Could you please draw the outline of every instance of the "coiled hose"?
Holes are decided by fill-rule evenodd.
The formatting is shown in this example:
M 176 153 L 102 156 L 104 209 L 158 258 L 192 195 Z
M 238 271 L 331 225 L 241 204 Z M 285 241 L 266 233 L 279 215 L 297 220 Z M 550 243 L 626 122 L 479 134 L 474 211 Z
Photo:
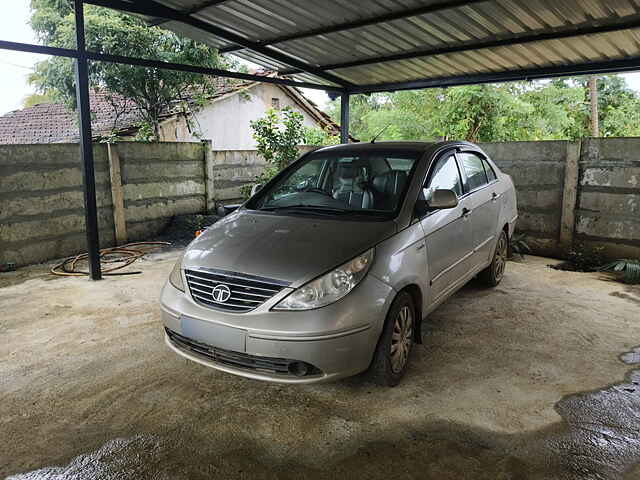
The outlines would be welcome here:
M 169 242 L 138 242 L 110 248 L 101 249 L 99 253 L 102 270 L 103 275 L 129 275 L 142 273 L 141 271 L 123 272 L 114 272 L 132 264 L 147 253 L 151 249 L 171 245 Z M 60 263 L 51 268 L 51 273 L 55 275 L 64 276 L 82 276 L 89 275 L 89 271 L 81 270 L 78 269 L 78 263 L 87 260 L 89 253 L 83 253 L 66 259 Z

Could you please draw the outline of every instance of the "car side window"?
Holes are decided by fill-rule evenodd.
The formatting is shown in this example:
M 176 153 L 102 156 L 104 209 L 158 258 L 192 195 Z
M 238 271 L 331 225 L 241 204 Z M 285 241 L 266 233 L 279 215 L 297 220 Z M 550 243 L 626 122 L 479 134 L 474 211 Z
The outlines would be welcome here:
M 467 179 L 467 190 L 470 191 L 474 190 L 488 183 L 487 176 L 483 164 L 483 160 L 478 156 L 473 153 L 467 152 L 459 154 Z
M 427 187 L 429 194 L 438 189 L 444 189 L 453 190 L 458 196 L 462 196 L 462 183 L 456 160 L 453 153 L 442 156 L 436 163 L 431 171 Z
M 483 165 L 484 166 L 487 177 L 489 183 L 497 179 L 495 172 L 489 163 L 486 159 L 482 159 Z

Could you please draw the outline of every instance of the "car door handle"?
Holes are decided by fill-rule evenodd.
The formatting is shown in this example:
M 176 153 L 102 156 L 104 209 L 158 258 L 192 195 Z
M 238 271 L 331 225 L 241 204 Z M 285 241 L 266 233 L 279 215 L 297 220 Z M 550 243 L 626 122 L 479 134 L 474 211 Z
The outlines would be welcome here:
M 469 209 L 465 207 L 462 210 L 462 217 L 466 218 L 469 217 L 472 211 Z
M 495 192 L 493 192 L 491 197 L 492 201 L 495 201 L 501 196 Z

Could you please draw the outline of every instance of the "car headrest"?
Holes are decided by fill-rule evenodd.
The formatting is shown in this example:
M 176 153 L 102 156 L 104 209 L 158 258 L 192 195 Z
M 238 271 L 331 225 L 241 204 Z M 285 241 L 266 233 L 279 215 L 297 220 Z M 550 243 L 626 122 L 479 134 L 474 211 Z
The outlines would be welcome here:
M 336 176 L 340 179 L 351 179 L 356 177 L 358 170 L 353 164 L 340 164 L 337 169 L 337 174 Z
M 405 171 L 391 170 L 373 178 L 373 187 L 378 191 L 383 193 L 396 195 L 401 193 L 407 181 L 407 175 Z

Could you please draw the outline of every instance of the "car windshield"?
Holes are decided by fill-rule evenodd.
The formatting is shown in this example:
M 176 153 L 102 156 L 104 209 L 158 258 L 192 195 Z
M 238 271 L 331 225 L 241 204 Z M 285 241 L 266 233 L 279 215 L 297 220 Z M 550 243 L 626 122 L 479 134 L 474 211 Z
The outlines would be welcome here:
M 259 192 L 248 205 L 248 208 L 263 210 L 279 210 L 302 211 L 309 213 L 334 215 L 343 214 L 361 214 L 388 215 L 397 211 L 401 205 L 420 152 L 388 152 L 380 151 L 347 153 L 343 151 L 334 153 L 330 151 L 314 153 L 297 162 Z

